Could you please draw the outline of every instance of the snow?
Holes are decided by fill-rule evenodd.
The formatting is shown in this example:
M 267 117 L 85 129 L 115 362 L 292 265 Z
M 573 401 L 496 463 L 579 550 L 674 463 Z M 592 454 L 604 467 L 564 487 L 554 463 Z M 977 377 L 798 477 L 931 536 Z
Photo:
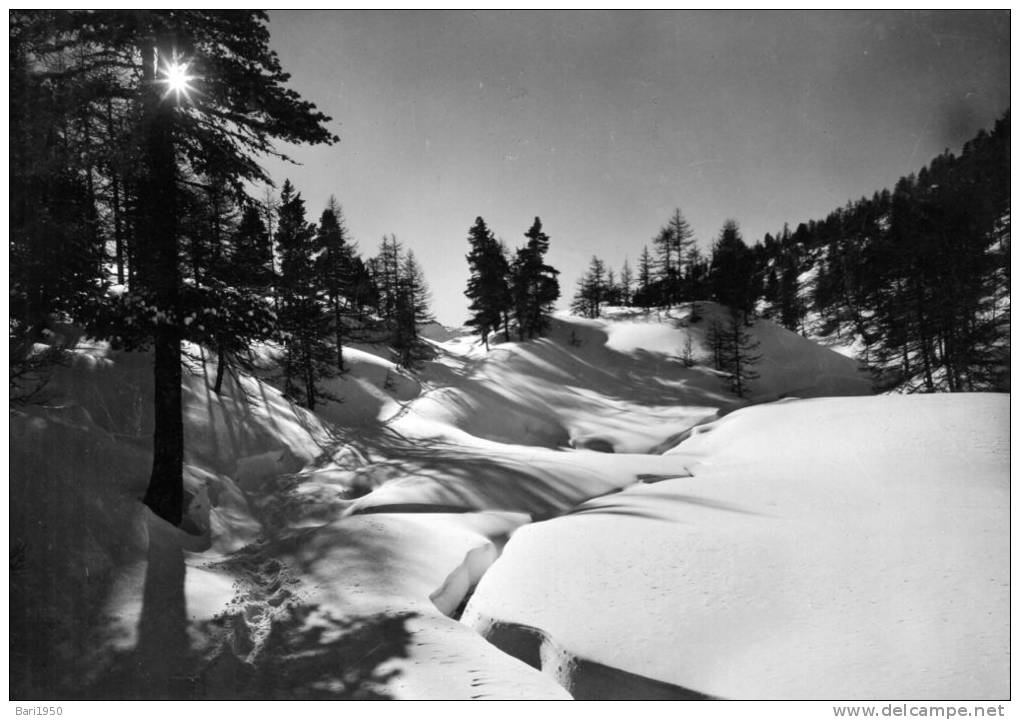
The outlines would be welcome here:
M 1008 650 L 1008 396 L 834 397 L 745 406 L 777 398 L 868 395 L 871 389 L 853 361 L 763 320 L 750 327 L 764 357 L 749 401 L 736 398 L 706 362 L 706 323 L 726 310 L 703 302 L 704 320 L 691 324 L 686 306 L 658 313 L 611 307 L 600 321 L 557 315 L 545 338 L 507 343 L 494 333 L 490 352 L 464 332 L 430 328 L 435 358 L 413 372 L 395 366 L 383 345 L 344 346 L 346 372 L 325 383 L 338 402 L 325 402 L 312 413 L 287 401 L 274 386 L 276 347 L 260 347 L 258 376 L 227 374 L 221 396 L 211 391 L 216 361 L 194 346 L 184 379 L 186 491 L 192 500 L 184 531 L 168 527 L 140 505 L 151 462 L 151 357 L 114 351 L 101 344 L 80 346 L 54 374 L 39 404 L 11 407 L 12 654 L 13 697 L 366 698 L 442 699 L 608 697 L 1001 697 Z M 687 368 L 679 356 L 688 337 L 696 364 Z
M 675 451 L 700 456 L 691 476 L 641 486 L 585 503 L 566 516 L 521 529 L 472 597 L 463 620 L 486 635 L 513 635 L 512 628 L 538 629 L 573 656 L 706 695 L 727 698 L 987 698 L 1009 696 L 1009 479 L 1008 396 L 974 395 L 827 399 L 780 403 L 739 410 L 678 446 Z

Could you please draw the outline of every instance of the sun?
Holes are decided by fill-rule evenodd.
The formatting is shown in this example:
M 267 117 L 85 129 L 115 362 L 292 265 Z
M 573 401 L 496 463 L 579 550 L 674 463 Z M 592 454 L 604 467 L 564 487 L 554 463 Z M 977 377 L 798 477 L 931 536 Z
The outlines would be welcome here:
M 160 72 L 161 76 L 159 81 L 167 87 L 163 95 L 163 100 L 172 93 L 178 101 L 183 97 L 187 100 L 194 89 L 190 82 L 197 78 L 189 73 L 190 62 L 184 62 L 175 57 L 172 61 L 165 63 Z

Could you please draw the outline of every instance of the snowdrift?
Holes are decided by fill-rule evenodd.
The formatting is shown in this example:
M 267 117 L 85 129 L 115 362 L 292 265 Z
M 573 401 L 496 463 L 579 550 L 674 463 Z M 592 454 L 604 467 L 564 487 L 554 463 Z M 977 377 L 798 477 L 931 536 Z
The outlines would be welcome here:
M 565 698 L 567 693 L 551 679 L 499 651 L 466 626 L 450 618 L 512 530 L 531 516 L 494 512 L 343 517 L 352 497 L 369 490 L 357 481 L 386 483 L 393 458 L 378 456 L 380 442 L 344 440 L 355 428 L 340 428 L 284 399 L 276 388 L 248 376 L 228 377 L 221 397 L 210 391 L 216 363 L 191 362 L 184 379 L 186 490 L 190 503 L 185 532 L 170 527 L 140 505 L 151 466 L 151 357 L 146 353 L 120 353 L 97 344 L 70 354 L 67 367 L 56 367 L 40 403 L 11 410 L 12 581 L 11 696 L 21 698 L 464 698 Z M 356 388 L 347 403 L 325 408 L 324 417 L 359 417 L 367 429 L 420 390 L 416 382 L 370 352 L 350 350 L 351 373 L 332 381 Z
M 805 400 L 746 408 L 702 429 L 674 451 L 701 457 L 691 477 L 667 480 L 584 503 L 563 517 L 522 528 L 480 583 L 465 612 L 463 620 L 500 645 L 548 671 L 576 695 L 592 685 L 585 662 L 649 681 L 617 696 L 641 697 L 670 685 L 674 697 L 703 695 L 726 698 L 1000 698 L 1009 696 L 1009 398 L 997 394 Z M 557 647 L 571 662 L 547 662 L 536 648 Z
M 636 453 L 650 452 L 700 421 L 744 404 L 729 393 L 723 378 L 711 368 L 708 328 L 712 320 L 726 321 L 729 311 L 715 303 L 701 303 L 703 318 L 695 323 L 689 321 L 690 307 L 648 313 L 628 308 L 607 309 L 607 319 L 591 320 L 557 314 L 546 336 L 526 343 L 511 342 L 495 346 L 489 353 L 466 346 L 464 337 L 440 346 L 446 356 L 422 374 L 437 389 L 409 405 L 410 415 L 457 428 L 477 437 L 504 443 Z M 760 344 L 759 380 L 752 382 L 751 401 L 791 396 L 871 395 L 871 382 L 855 362 L 765 320 L 758 320 L 748 331 Z M 693 365 L 688 368 L 682 360 L 683 347 L 689 338 Z
M 394 366 L 383 346 L 344 347 L 347 372 L 325 383 L 337 399 L 308 412 L 280 395 L 272 346 L 262 348 L 258 377 L 228 375 L 221 396 L 211 391 L 216 364 L 195 347 L 184 380 L 186 488 L 190 503 L 186 532 L 167 526 L 140 505 L 151 464 L 151 357 L 92 345 L 73 351 L 38 403 L 11 407 L 11 695 L 20 698 L 431 699 L 621 697 L 661 698 L 944 695 L 988 697 L 1002 688 L 1004 603 L 1008 433 L 1003 429 L 1007 399 L 992 397 L 796 399 L 747 409 L 708 365 L 705 322 L 689 323 L 687 307 L 661 313 L 616 309 L 603 321 L 557 316 L 546 338 L 497 344 L 487 354 L 474 338 L 432 329 L 435 358 L 413 372 Z M 869 392 L 854 362 L 761 320 L 752 327 L 765 355 L 752 399 Z M 693 364 L 680 359 L 689 337 Z M 725 312 L 706 302 L 706 319 Z

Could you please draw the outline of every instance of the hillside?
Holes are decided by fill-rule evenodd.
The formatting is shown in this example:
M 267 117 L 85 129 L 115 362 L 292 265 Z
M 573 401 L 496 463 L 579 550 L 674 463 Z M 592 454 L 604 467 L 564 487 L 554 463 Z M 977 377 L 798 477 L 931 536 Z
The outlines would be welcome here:
M 350 372 L 329 382 L 339 401 L 309 412 L 285 400 L 271 383 L 275 351 L 265 347 L 259 377 L 228 377 L 221 397 L 211 391 L 215 363 L 192 362 L 185 377 L 186 482 L 192 501 L 184 533 L 155 518 L 140 503 L 151 461 L 150 358 L 93 344 L 76 349 L 35 404 L 11 407 L 11 694 L 19 698 L 395 698 L 734 697 L 873 696 L 880 676 L 903 697 L 929 696 L 947 676 L 959 697 L 1001 697 L 1008 608 L 1008 396 L 873 398 L 854 361 L 760 319 L 751 328 L 763 357 L 749 399 L 737 399 L 707 362 L 706 324 L 724 309 L 705 303 L 703 321 L 689 323 L 688 308 L 646 314 L 618 308 L 602 321 L 558 315 L 546 338 L 482 349 L 474 338 L 451 334 L 415 374 L 393 366 L 382 347 L 344 348 Z M 923 633 L 884 655 L 874 639 L 896 637 L 903 622 L 910 628 L 952 627 L 950 634 Z M 823 682 L 841 662 L 865 669 Z M 951 584 L 970 587 L 967 603 L 947 592 Z M 688 336 L 695 363 L 688 368 L 679 357 Z M 757 598 L 778 614 L 758 612 Z M 917 657 L 938 657 L 919 669 Z

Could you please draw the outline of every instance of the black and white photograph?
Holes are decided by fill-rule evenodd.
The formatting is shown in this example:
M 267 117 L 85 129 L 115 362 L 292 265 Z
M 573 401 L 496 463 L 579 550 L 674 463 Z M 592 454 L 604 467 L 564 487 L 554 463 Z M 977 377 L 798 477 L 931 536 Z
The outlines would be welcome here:
M 664 717 L 758 717 L 782 707 L 784 717 L 1005 717 L 1010 709 L 1011 10 L 9 9 L 9 621 L 9 714 L 110 718 L 160 710 L 218 718 L 242 701 L 285 703 L 254 710 L 332 716 L 341 706 L 293 701 L 688 701 L 653 708 Z

